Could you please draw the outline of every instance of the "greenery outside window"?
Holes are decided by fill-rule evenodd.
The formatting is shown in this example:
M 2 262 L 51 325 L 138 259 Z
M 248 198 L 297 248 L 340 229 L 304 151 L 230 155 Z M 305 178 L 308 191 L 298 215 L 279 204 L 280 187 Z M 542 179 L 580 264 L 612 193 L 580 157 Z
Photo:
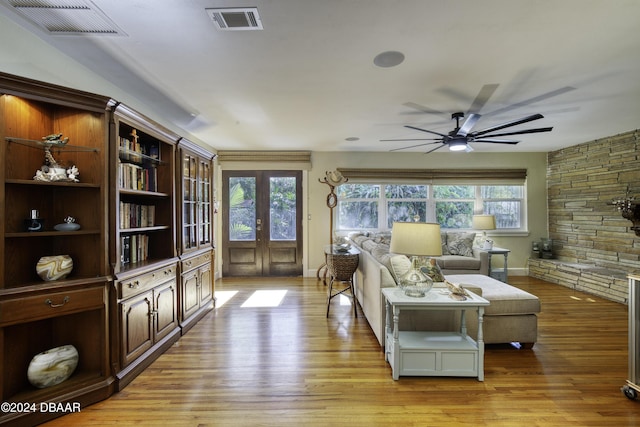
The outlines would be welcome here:
M 471 229 L 473 214 L 492 214 L 496 216 L 497 229 L 504 231 L 524 231 L 526 227 L 524 216 L 525 193 L 523 185 L 472 185 L 384 184 L 350 183 L 338 187 L 337 229 L 342 231 L 351 230 L 391 230 L 393 222 L 422 221 L 439 223 L 443 229 Z

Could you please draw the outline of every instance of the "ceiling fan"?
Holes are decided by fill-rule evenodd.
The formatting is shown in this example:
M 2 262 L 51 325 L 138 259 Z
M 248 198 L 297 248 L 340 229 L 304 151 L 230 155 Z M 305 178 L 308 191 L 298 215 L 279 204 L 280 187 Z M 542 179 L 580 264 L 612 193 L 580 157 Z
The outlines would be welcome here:
M 547 127 L 519 130 L 509 132 L 493 133 L 503 129 L 537 120 L 545 117 L 540 114 L 535 114 L 477 131 L 471 131 L 482 116 L 472 112 L 461 125 L 460 121 L 466 116 L 463 112 L 455 112 L 450 117 L 456 120 L 456 128 L 447 134 L 408 125 L 404 125 L 407 128 L 436 135 L 439 138 L 432 138 L 420 139 L 416 138 L 404 139 L 388 139 L 380 141 L 433 141 L 390 150 L 397 151 L 421 146 L 437 144 L 438 146 L 425 153 L 430 153 L 447 145 L 450 151 L 474 151 L 468 143 L 480 143 L 517 144 L 519 140 L 496 138 L 506 136 L 545 132 L 551 131 L 553 127 Z M 469 111 L 479 111 L 484 105 L 498 85 L 485 85 L 474 101 Z

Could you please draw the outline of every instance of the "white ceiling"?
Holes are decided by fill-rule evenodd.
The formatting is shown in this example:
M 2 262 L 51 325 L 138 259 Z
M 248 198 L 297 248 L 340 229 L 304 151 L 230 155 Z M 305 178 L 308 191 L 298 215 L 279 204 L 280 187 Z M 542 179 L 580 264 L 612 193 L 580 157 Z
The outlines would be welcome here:
M 411 125 L 446 133 L 455 127 L 449 116 L 456 111 L 467 111 L 484 84 L 500 84 L 483 109 L 475 131 L 536 112 L 546 117 L 513 129 L 554 126 L 551 133 L 521 135 L 518 146 L 474 143 L 475 152 L 504 151 L 548 151 L 640 128 L 640 0 L 627 0 L 245 0 L 91 0 L 125 34 L 117 36 L 100 35 L 52 36 L 18 16 L 7 4 L 11 1 L 1 0 L 0 12 L 117 86 L 159 116 L 215 149 L 313 150 L 318 151 L 386 151 L 415 143 L 384 142 L 380 139 L 424 138 L 430 135 L 402 127 Z M 257 7 L 264 29 L 260 31 L 218 31 L 204 9 L 208 7 Z M 396 67 L 381 68 L 373 64 L 374 56 L 385 51 L 401 51 L 406 60 Z M 439 114 L 419 112 L 419 108 L 443 112 Z M 70 0 L 36 0 L 41 3 Z

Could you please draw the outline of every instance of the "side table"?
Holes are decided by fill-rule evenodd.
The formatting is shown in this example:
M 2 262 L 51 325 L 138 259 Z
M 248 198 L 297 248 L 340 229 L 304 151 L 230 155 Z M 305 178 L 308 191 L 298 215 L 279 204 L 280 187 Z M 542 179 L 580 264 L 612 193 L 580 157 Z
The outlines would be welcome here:
M 399 287 L 381 289 L 386 305 L 385 357 L 392 367 L 392 376 L 395 381 L 401 376 L 454 376 L 477 377 L 479 381 L 484 381 L 484 356 L 483 323 L 484 307 L 490 305 L 489 301 L 470 292 L 471 296 L 462 301 L 454 300 L 440 288 L 434 288 L 423 297 L 407 297 Z M 399 320 L 402 310 L 461 310 L 461 325 L 459 331 L 442 332 L 426 331 L 399 331 Z M 477 310 L 478 320 L 477 342 L 467 335 L 466 322 L 466 310 Z
M 360 251 L 353 247 L 345 248 L 335 245 L 326 245 L 324 248 L 327 270 L 330 277 L 327 300 L 327 318 L 329 315 L 331 301 L 335 296 L 344 295 L 350 297 L 352 300 L 354 316 L 357 317 L 356 299 L 356 295 L 353 276 L 358 266 L 359 262 Z M 344 285 L 341 289 L 334 290 L 334 282 L 339 282 Z
M 510 251 L 509 249 L 495 247 L 491 249 L 482 249 L 488 253 L 489 276 L 494 278 L 505 283 L 508 283 L 508 269 L 507 258 Z M 492 255 L 504 255 L 504 264 L 502 269 L 492 269 Z

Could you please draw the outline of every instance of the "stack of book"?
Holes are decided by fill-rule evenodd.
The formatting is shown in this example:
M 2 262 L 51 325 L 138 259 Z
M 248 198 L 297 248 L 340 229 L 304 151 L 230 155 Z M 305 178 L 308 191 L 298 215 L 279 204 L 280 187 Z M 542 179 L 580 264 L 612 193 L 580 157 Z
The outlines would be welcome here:
M 155 205 L 143 205 L 134 203 L 130 203 L 121 201 L 119 213 L 120 213 L 119 221 L 121 229 L 149 227 L 155 226 Z
M 149 256 L 148 235 L 144 234 L 134 234 L 132 235 L 127 235 L 121 236 L 121 264 L 136 263 L 147 260 Z

